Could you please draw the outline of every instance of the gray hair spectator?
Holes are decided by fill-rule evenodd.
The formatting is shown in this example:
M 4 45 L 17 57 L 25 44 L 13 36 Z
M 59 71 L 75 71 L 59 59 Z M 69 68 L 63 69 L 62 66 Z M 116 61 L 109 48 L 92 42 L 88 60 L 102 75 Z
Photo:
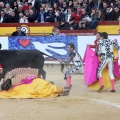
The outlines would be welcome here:
M 13 11 L 12 7 L 11 9 L 10 6 L 11 5 L 7 4 L 6 3 L 5 8 L 4 10 L 6 14 L 10 14 L 11 11 Z
M 82 30 L 86 30 L 90 29 L 90 24 L 87 20 L 86 18 L 83 18 L 81 22 L 79 24 L 79 29 Z

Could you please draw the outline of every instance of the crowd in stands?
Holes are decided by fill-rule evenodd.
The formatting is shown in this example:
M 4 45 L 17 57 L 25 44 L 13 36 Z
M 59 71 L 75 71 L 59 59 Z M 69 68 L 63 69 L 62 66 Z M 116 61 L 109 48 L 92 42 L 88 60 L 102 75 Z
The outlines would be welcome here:
M 0 23 L 38 23 L 55 22 L 59 22 L 59 28 L 62 30 L 74 30 L 81 29 L 79 30 L 95 29 L 97 25 L 98 21 L 117 21 L 120 15 L 120 0 L 0 0 Z

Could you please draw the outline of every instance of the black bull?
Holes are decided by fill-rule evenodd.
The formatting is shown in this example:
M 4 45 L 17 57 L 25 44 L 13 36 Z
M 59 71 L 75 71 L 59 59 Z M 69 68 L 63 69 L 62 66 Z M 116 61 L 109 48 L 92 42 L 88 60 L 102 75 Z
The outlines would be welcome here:
M 28 67 L 35 68 L 39 69 L 38 76 L 42 75 L 42 76 L 44 80 L 46 76 L 46 72 L 43 69 L 44 64 L 44 60 L 43 53 L 37 50 L 0 50 L 0 64 L 2 65 L 3 69 L 3 73 L 0 77 L 0 80 L 6 73 L 7 72 L 8 72 L 13 69 L 18 68 L 26 68 Z

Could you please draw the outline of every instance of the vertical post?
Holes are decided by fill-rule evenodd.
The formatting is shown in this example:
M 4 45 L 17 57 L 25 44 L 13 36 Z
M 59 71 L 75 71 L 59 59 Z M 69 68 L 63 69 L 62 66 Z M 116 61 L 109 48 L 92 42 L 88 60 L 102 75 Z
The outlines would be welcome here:
M 120 15 L 118 19 L 119 21 L 119 23 L 118 34 L 120 34 Z
M 120 15 L 118 19 L 119 21 L 119 30 L 120 28 Z

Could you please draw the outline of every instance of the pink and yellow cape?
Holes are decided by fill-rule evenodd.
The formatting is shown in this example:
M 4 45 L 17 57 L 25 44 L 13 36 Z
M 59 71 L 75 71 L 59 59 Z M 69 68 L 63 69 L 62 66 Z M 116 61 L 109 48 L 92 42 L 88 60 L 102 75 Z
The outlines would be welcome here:
M 10 90 L 6 91 L 1 91 L 0 94 L 0 98 L 42 98 L 55 97 L 61 94 L 59 93 L 62 93 L 62 88 L 58 87 L 59 86 L 54 85 L 47 81 L 37 77 L 36 78 L 34 77 L 35 78 L 31 77 L 26 77 L 25 79 L 20 82 L 20 84 L 13 86 Z
M 87 46 L 84 57 L 84 60 L 83 60 L 85 64 L 84 69 L 84 82 L 88 87 L 89 88 L 93 90 L 98 90 L 100 87 L 99 81 L 98 81 L 96 77 L 97 77 L 96 72 L 99 62 L 99 58 L 100 59 L 90 47 L 91 46 Z M 113 70 L 114 74 L 116 80 L 120 80 L 120 73 L 118 63 L 118 53 L 117 49 L 114 48 L 114 66 Z M 109 75 L 108 71 L 108 67 L 107 67 L 103 70 L 102 74 L 104 86 L 104 90 L 111 87 L 111 84 Z

